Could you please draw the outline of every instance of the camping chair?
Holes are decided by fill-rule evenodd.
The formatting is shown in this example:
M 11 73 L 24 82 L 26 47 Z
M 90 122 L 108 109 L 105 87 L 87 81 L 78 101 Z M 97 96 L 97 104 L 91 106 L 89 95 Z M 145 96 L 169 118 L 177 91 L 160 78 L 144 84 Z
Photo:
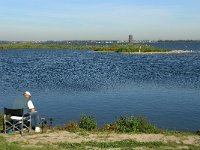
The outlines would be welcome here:
M 4 132 L 6 135 L 7 131 L 12 130 L 19 131 L 22 136 L 23 132 L 24 129 L 28 129 L 28 133 L 29 132 L 31 131 L 31 116 L 29 115 L 25 115 L 24 113 L 24 109 L 12 109 L 4 108 L 4 116 L 3 120 L 4 124 Z

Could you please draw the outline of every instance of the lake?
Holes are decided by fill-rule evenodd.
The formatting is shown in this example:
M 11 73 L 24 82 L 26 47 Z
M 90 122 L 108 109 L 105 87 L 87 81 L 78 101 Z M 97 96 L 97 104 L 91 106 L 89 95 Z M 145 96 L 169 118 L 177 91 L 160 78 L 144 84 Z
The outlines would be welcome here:
M 193 53 L 175 54 L 132 55 L 115 53 L 99 53 L 91 51 L 48 49 L 38 50 L 34 49 L 24 50 L 4 50 L 0 51 L 0 108 L 12 106 L 13 101 L 21 97 L 22 93 L 27 90 L 31 92 L 33 102 L 37 109 L 43 117 L 49 118 L 53 118 L 53 123 L 60 126 L 70 120 L 78 120 L 82 113 L 93 115 L 97 118 L 99 126 L 105 123 L 111 122 L 121 115 L 142 115 L 146 117 L 153 123 L 159 127 L 182 131 L 197 131 L 200 127 L 200 43 L 172 43 L 153 43 L 154 46 L 174 49 L 193 50 Z

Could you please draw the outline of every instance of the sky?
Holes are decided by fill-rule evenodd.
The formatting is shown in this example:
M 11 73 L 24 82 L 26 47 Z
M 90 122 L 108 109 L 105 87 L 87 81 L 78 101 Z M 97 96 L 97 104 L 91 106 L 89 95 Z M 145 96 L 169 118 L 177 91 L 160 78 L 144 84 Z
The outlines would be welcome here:
M 26 41 L 33 40 L 127 40 L 129 34 L 133 34 L 135 40 L 200 40 L 200 0 L 0 0 L 0 40 L 22 40 Z

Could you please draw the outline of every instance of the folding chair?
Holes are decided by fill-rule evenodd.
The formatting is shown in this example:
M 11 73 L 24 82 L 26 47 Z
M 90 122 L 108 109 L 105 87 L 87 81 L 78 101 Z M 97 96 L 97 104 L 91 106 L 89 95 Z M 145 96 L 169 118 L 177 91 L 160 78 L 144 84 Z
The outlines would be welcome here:
M 8 130 L 10 130 L 19 131 L 21 135 L 23 134 L 23 130 L 26 129 L 28 129 L 28 132 L 30 132 L 32 127 L 31 126 L 31 116 L 29 115 L 25 115 L 24 113 L 24 109 L 12 109 L 4 108 L 4 120 L 3 118 L 4 126 L 4 133 L 6 134 Z

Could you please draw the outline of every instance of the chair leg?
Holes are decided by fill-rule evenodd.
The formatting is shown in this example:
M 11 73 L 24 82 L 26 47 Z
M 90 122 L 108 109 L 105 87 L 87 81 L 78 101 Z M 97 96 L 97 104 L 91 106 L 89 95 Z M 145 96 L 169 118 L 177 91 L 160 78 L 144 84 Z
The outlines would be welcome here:
M 23 128 L 24 124 L 23 123 L 23 119 L 22 121 L 20 133 L 22 137 L 23 135 Z
M 28 128 L 28 133 L 32 132 L 31 131 L 31 126 L 29 122 L 29 125 L 26 126 L 27 130 Z
M 6 135 L 6 115 L 4 113 L 4 117 L 3 124 L 4 132 Z
M 30 114 L 30 122 L 29 129 L 31 133 L 32 127 L 32 122 L 31 118 L 32 120 L 31 116 Z

